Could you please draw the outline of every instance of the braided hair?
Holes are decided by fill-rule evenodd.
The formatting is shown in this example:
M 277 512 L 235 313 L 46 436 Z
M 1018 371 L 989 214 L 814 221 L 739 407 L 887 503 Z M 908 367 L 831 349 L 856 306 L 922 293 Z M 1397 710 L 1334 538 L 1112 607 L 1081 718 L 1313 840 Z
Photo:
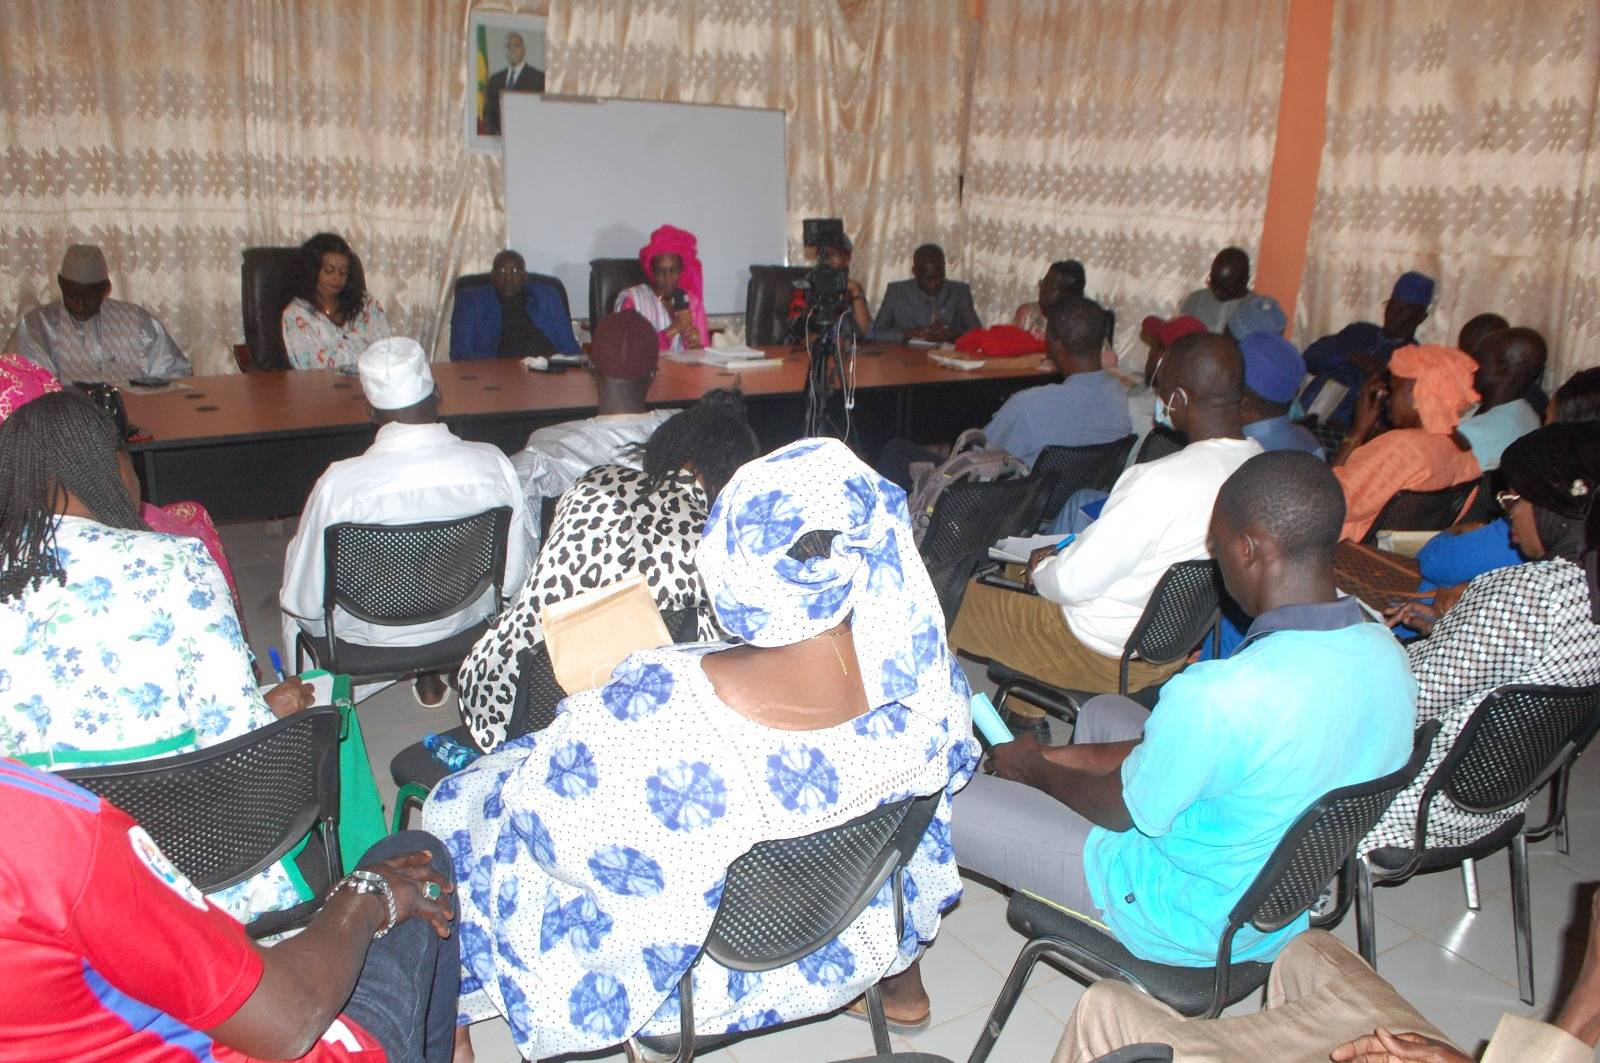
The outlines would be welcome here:
M 65 574 L 54 544 L 57 518 L 70 492 L 99 523 L 117 528 L 147 530 L 121 476 L 118 455 L 126 448 L 111 420 L 84 395 L 71 389 L 42 396 L 22 406 L 0 426 L 0 602 L 11 601 L 49 578 L 64 585 Z
M 706 393 L 696 404 L 681 411 L 663 423 L 635 453 L 642 454 L 642 468 L 646 476 L 642 489 L 649 494 L 678 471 L 691 466 L 701 479 L 709 501 L 713 501 L 738 468 L 760 454 L 759 444 L 749 423 L 742 395 L 735 390 L 718 389 Z

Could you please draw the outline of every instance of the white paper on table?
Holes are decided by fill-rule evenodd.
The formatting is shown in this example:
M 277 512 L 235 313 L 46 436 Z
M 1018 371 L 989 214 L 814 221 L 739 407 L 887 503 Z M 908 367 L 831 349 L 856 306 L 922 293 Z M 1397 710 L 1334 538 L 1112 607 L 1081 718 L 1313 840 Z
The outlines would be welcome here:
M 1005 537 L 1001 539 L 988 549 L 989 559 L 1010 563 L 1026 564 L 1034 551 L 1043 547 L 1056 545 L 1064 536 L 1052 533 L 1038 535 Z

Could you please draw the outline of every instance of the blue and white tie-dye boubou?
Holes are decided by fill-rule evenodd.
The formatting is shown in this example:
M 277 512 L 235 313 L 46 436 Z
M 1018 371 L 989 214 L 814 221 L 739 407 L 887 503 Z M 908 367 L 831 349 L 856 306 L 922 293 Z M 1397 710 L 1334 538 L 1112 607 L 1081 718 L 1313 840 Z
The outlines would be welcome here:
M 969 779 L 979 752 L 970 730 L 967 684 L 949 654 L 931 585 L 911 543 L 903 495 L 835 445 L 807 440 L 745 467 L 718 499 L 697 559 L 722 625 L 754 644 L 779 645 L 800 641 L 849 618 L 872 710 L 839 726 L 788 732 L 750 721 L 720 702 L 700 663 L 726 644 L 662 648 L 630 656 L 606 686 L 568 698 L 548 730 L 515 741 L 440 784 L 426 806 L 424 825 L 447 843 L 457 870 L 461 907 L 463 1020 L 503 1014 L 527 1058 L 603 1048 L 635 1034 L 677 1032 L 679 979 L 695 960 L 715 914 L 727 866 L 758 841 L 808 834 L 853 819 L 889 800 L 915 794 L 946 794 L 905 878 L 906 935 L 897 943 L 890 887 L 835 940 L 794 964 L 765 973 L 732 972 L 706 960 L 694 972 L 696 1028 L 702 1035 L 752 1029 L 832 1011 L 917 957 L 962 888 L 949 842 L 950 796 Z M 830 555 L 796 564 L 785 550 L 810 529 L 840 531 Z M 733 536 L 735 565 L 711 560 Z M 787 481 L 789 502 L 767 498 L 773 483 Z M 784 577 L 752 576 L 762 565 Z M 771 462 L 792 462 L 775 477 Z

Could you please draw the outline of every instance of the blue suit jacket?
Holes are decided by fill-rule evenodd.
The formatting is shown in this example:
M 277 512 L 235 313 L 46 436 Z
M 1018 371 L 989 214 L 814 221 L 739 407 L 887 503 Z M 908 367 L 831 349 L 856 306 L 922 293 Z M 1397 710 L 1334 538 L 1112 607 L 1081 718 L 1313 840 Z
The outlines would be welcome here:
M 450 356 L 451 361 L 487 359 L 497 357 L 501 333 L 501 303 L 493 285 L 483 285 L 459 291 L 452 314 Z M 550 341 L 560 354 L 580 354 L 581 350 L 573 332 L 559 292 L 547 284 L 529 280 L 523 288 L 531 321 Z

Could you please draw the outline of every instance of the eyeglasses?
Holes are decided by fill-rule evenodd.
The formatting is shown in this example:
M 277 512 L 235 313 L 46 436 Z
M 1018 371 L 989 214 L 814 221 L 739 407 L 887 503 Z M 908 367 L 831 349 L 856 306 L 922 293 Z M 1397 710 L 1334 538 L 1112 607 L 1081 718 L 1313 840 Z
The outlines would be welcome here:
M 1503 510 L 1509 513 L 1513 506 L 1523 500 L 1521 495 L 1514 491 L 1508 490 L 1496 492 L 1495 498 L 1497 502 Z
M 501 266 L 493 270 L 493 275 L 500 276 L 517 276 L 526 275 L 526 269 L 522 267 Z

